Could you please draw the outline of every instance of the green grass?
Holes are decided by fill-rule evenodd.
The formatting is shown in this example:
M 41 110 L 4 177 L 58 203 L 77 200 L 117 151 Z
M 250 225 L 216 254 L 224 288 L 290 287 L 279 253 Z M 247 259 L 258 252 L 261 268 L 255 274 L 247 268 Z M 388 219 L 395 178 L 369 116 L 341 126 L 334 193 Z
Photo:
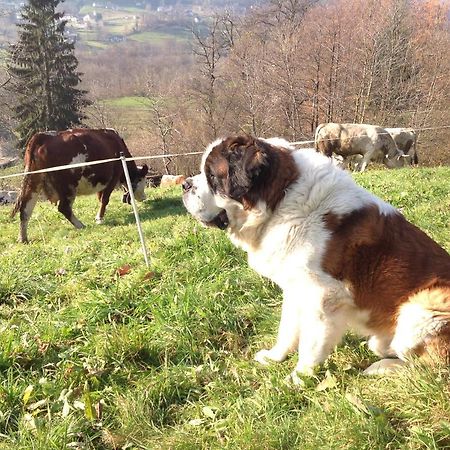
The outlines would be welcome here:
M 0 180 L 0 190 L 17 190 L 21 186 L 21 182 L 22 178 L 20 177 L 13 177 Z M 23 160 L 19 160 L 21 161 L 16 165 L 8 167 L 4 169 L 0 169 L 0 176 L 12 175 L 22 173 L 24 170 Z M 0 215 L 4 210 L 0 209 Z
M 167 32 L 159 31 L 161 32 L 146 31 L 129 35 L 126 39 L 134 40 L 140 42 L 150 42 L 154 44 L 161 43 L 168 40 L 175 40 L 179 42 L 187 42 L 191 36 L 186 32 L 179 32 L 179 34 L 175 34 L 168 30 Z
M 38 203 L 29 225 L 31 242 L 28 246 L 15 243 L 19 220 L 10 221 L 8 207 L 0 208 L 0 328 L 0 449 L 196 449 L 435 449 L 450 448 L 450 378 L 448 370 L 416 367 L 389 378 L 364 378 L 360 371 L 375 360 L 363 341 L 350 334 L 303 389 L 291 387 L 283 380 L 295 365 L 295 358 L 266 369 L 251 361 L 255 351 L 274 341 L 279 317 L 280 290 L 247 267 L 244 254 L 235 248 L 222 231 L 201 228 L 182 208 L 179 190 L 148 190 L 149 198 L 139 207 L 153 266 L 145 268 L 130 206 L 120 203 L 120 192 L 115 193 L 107 210 L 105 224 L 95 226 L 96 196 L 77 198 L 74 211 L 88 227 L 78 232 L 48 203 Z M 360 183 L 402 209 L 404 213 L 450 251 L 449 167 L 423 170 L 372 171 L 356 176 Z M 129 264 L 131 271 L 118 277 L 117 269 Z
M 90 47 L 97 49 L 103 49 L 101 50 L 108 48 L 109 45 L 106 43 L 98 41 L 92 40 L 87 40 L 83 43 Z
M 147 97 L 135 96 L 126 96 L 124 97 L 112 98 L 104 100 L 103 99 L 103 103 L 107 106 L 121 108 L 143 108 L 152 106 L 153 100 Z

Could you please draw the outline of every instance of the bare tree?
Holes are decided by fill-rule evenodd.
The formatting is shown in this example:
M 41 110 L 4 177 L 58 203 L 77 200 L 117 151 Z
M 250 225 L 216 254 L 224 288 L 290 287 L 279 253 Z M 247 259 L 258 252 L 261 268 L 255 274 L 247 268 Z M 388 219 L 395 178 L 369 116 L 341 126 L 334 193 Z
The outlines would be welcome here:
M 218 104 L 218 83 L 220 78 L 219 71 L 219 62 L 226 54 L 230 41 L 224 38 L 223 23 L 220 17 L 216 15 L 205 33 L 198 28 L 193 28 L 192 32 L 194 40 L 194 46 L 193 50 L 199 69 L 199 77 L 195 79 L 193 89 L 199 102 L 199 106 L 203 117 L 203 121 L 206 126 L 208 131 L 209 139 L 217 139 L 227 108 L 222 105 L 222 113 Z
M 159 137 L 161 151 L 163 155 L 168 155 L 171 153 L 171 148 L 173 148 L 173 136 L 175 132 L 174 122 L 176 114 L 168 112 L 167 108 L 164 104 L 164 99 L 159 98 L 156 99 L 151 107 L 152 115 L 152 123 L 158 133 L 158 139 Z M 163 159 L 164 170 L 166 174 L 170 174 L 170 165 L 172 162 L 172 157 L 166 156 Z

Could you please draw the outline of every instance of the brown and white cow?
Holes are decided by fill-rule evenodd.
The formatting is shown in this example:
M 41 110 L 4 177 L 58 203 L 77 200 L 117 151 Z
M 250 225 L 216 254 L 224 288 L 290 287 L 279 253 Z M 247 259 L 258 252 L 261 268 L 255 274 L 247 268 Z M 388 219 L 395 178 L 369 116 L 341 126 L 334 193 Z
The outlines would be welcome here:
M 346 123 L 327 123 L 318 125 L 315 135 L 315 147 L 317 151 L 331 157 L 333 153 L 340 155 L 346 158 L 350 156 L 357 155 L 361 156 L 358 166 L 359 171 L 364 171 L 370 161 L 378 160 L 382 160 L 385 165 L 390 168 L 395 168 L 404 167 L 408 162 L 406 156 L 401 150 L 399 150 L 392 137 L 384 128 L 374 125 Z
M 162 175 L 162 177 L 160 183 L 160 187 L 168 187 L 178 185 L 182 185 L 186 178 L 184 175 Z
M 416 147 L 417 141 L 417 132 L 412 128 L 384 128 L 392 137 L 397 146 L 405 155 L 409 155 L 411 157 L 414 164 L 418 164 L 418 159 Z
M 19 242 L 28 242 L 27 225 L 40 194 L 43 193 L 45 197 L 53 203 L 58 203 L 58 210 L 78 229 L 85 227 L 73 214 L 72 206 L 76 196 L 96 193 L 100 202 L 100 207 L 96 217 L 97 223 L 101 223 L 112 192 L 120 184 L 126 188 L 126 182 L 121 161 L 114 161 L 105 163 L 71 169 L 50 172 L 25 175 L 20 194 L 11 215 L 13 216 L 20 211 L 20 225 Z M 64 165 L 114 158 L 118 158 L 122 151 L 126 158 L 131 156 L 126 144 L 117 132 L 111 129 L 85 129 L 81 128 L 55 132 L 44 132 L 36 133 L 28 142 L 24 157 L 25 171 L 29 172 Z M 144 200 L 145 177 L 148 171 L 147 165 L 139 167 L 132 161 L 128 161 L 127 166 L 129 171 L 135 197 L 140 201 Z M 127 202 L 127 193 L 122 200 Z

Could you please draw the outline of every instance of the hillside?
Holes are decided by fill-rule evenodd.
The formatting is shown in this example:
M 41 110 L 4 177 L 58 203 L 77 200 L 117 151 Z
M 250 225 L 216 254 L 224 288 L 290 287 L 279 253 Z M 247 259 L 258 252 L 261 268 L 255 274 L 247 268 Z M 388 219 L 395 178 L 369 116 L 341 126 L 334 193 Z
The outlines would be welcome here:
M 13 450 L 104 449 L 281 449 L 319 449 L 450 448 L 450 379 L 448 371 L 416 367 L 390 378 L 364 378 L 360 371 L 377 359 L 368 350 L 364 340 L 350 335 L 302 390 L 286 384 L 284 378 L 293 368 L 294 358 L 269 368 L 257 366 L 251 359 L 258 349 L 273 342 L 278 322 L 281 297 L 279 290 L 247 267 L 244 254 L 231 245 L 224 232 L 200 227 L 183 209 L 179 190 L 149 189 L 149 199 L 139 206 L 152 263 L 150 270 L 144 266 L 131 208 L 121 203 L 119 191 L 114 194 L 102 226 L 94 225 L 96 196 L 76 199 L 74 210 L 88 228 L 78 232 L 49 203 L 38 203 L 29 226 L 31 245 L 17 245 L 18 220 L 10 221 L 8 207 L 0 207 L 0 267 L 0 312 L 2 319 L 2 337 L 0 341 L 0 448 Z M 357 181 L 401 209 L 405 215 L 450 251 L 450 168 L 370 171 L 357 176 Z

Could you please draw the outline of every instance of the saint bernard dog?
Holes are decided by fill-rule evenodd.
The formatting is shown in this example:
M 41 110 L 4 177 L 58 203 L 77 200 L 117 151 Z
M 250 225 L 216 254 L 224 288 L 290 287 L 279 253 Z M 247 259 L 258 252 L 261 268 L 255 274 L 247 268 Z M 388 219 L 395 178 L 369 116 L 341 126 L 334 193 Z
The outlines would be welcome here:
M 226 229 L 233 243 L 247 252 L 250 267 L 280 286 L 284 294 L 277 340 L 273 348 L 260 350 L 254 358 L 262 364 L 286 359 L 289 353 L 298 348 L 298 362 L 291 376 L 293 382 L 301 382 L 299 375 L 311 375 L 316 365 L 324 362 L 349 328 L 369 338 L 369 348 L 384 359 L 366 369 L 367 374 L 386 373 L 417 357 L 425 360 L 450 362 L 450 255 L 427 235 L 405 219 L 398 210 L 356 184 L 349 174 L 334 165 L 330 159 L 310 149 L 294 150 L 283 138 L 259 139 L 248 136 L 237 136 L 215 141 L 207 148 L 202 158 L 200 174 L 186 180 L 183 185 L 183 202 L 188 212 L 205 225 Z

